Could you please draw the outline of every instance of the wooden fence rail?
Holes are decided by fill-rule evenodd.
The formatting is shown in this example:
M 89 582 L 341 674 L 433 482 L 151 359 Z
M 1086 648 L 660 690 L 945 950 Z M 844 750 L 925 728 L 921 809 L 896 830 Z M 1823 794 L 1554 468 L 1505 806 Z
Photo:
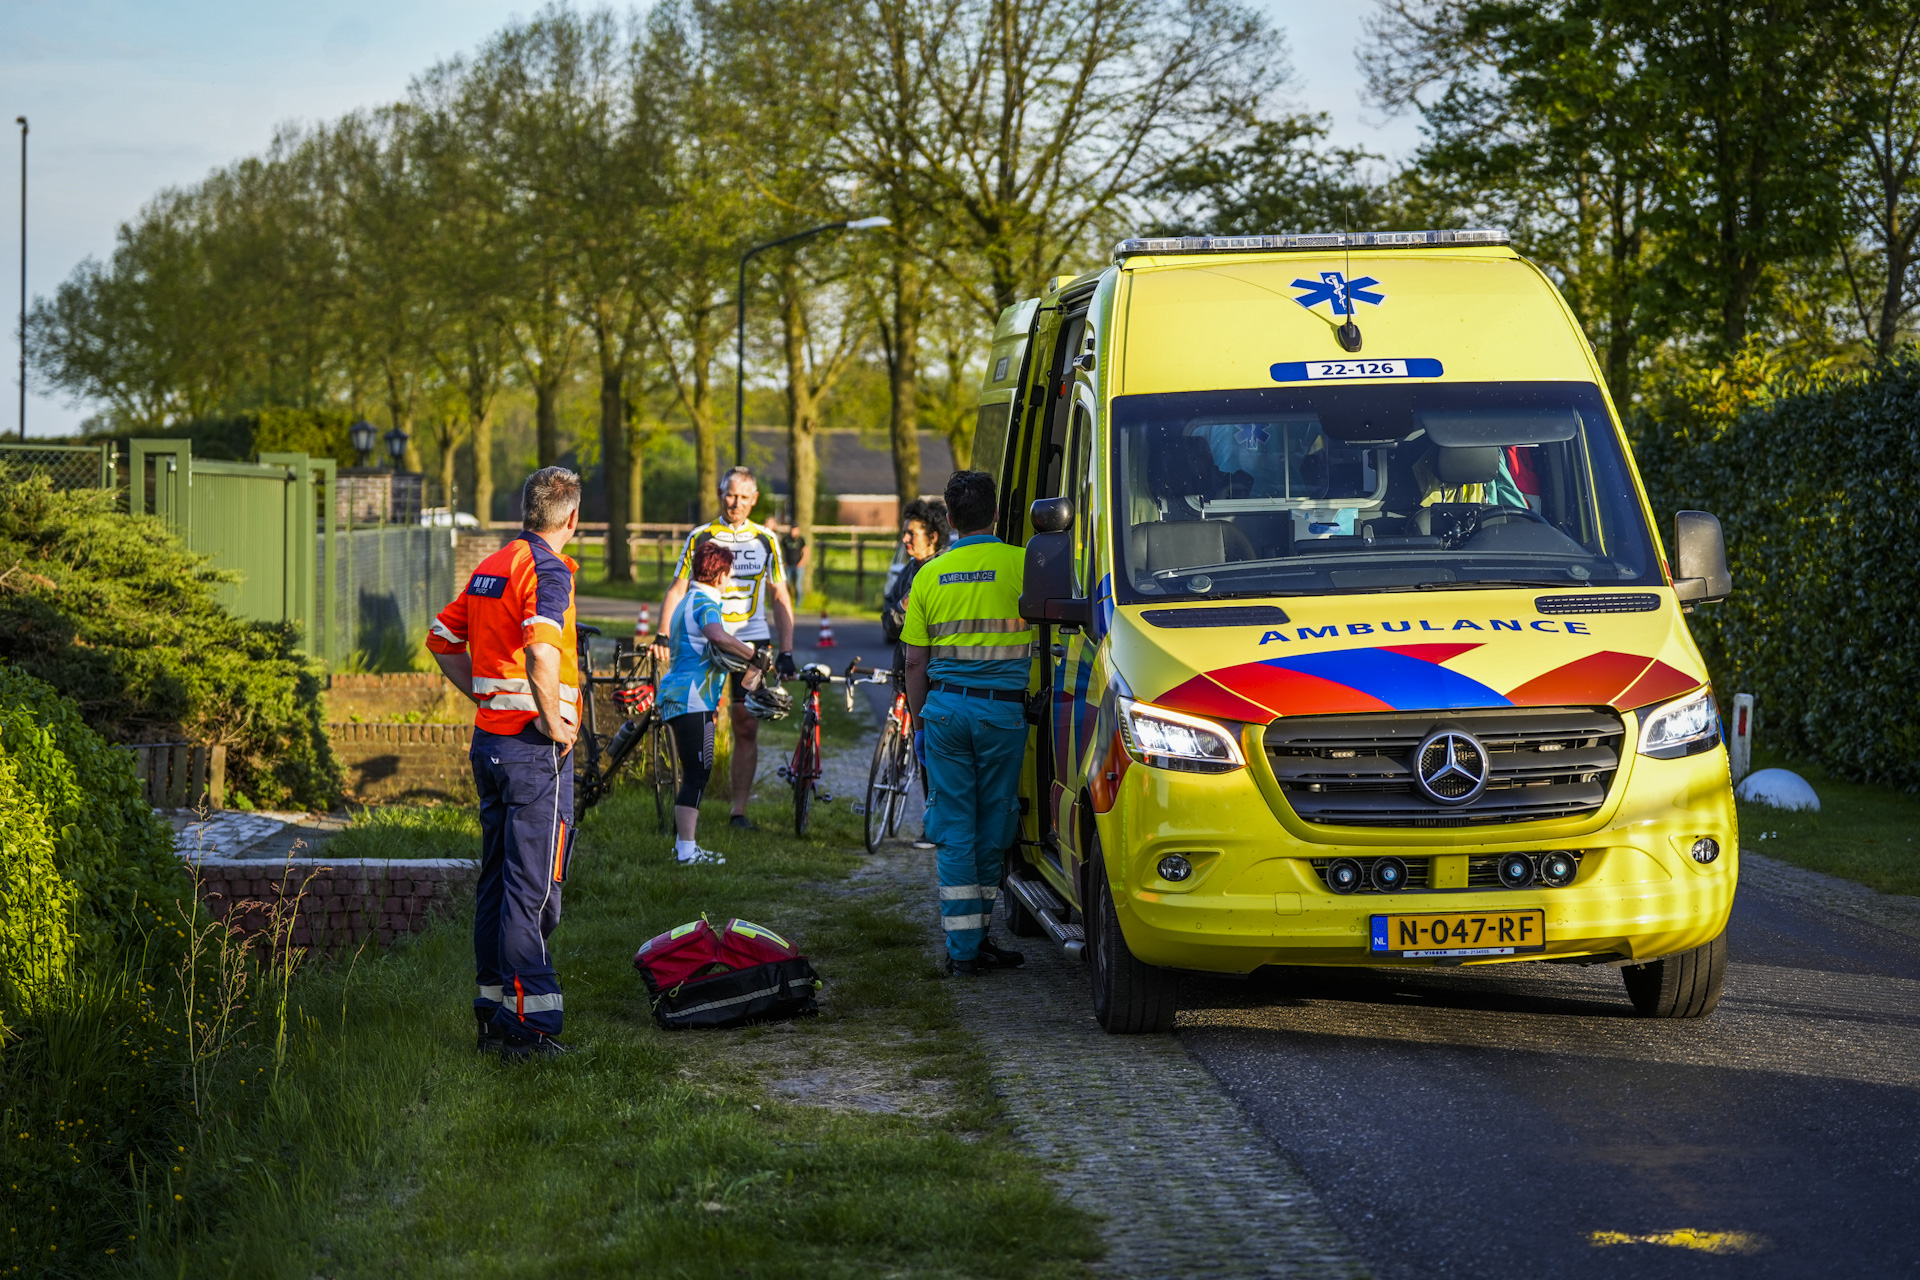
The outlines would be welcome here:
M 224 809 L 226 747 L 178 743 L 134 744 L 119 748 L 134 753 L 136 776 L 141 783 L 146 804 L 155 808 Z

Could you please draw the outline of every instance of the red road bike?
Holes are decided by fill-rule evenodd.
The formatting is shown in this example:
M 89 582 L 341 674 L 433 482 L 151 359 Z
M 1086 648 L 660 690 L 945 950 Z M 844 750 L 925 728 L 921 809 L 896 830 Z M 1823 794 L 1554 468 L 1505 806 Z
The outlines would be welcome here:
M 823 802 L 831 801 L 832 796 L 817 789 L 822 774 L 820 691 L 822 685 L 836 683 L 851 686 L 851 673 L 856 659 L 849 667 L 847 675 L 835 676 L 825 664 L 812 663 L 801 669 L 796 678 L 806 684 L 808 691 L 804 698 L 799 738 L 789 763 L 780 769 L 779 776 L 792 786 L 794 797 L 794 823 L 796 835 L 804 836 L 808 830 L 812 802 L 817 796 Z
M 902 674 L 889 670 L 871 669 L 861 672 L 856 665 L 848 668 L 847 699 L 851 712 L 855 683 L 889 685 L 893 690 L 893 701 L 883 724 L 870 768 L 864 815 L 864 843 L 869 853 L 876 853 L 882 840 L 895 837 L 907 805 L 907 798 L 920 770 L 913 748 L 913 721 L 907 702 Z M 852 677 L 863 674 L 868 678 L 855 682 Z

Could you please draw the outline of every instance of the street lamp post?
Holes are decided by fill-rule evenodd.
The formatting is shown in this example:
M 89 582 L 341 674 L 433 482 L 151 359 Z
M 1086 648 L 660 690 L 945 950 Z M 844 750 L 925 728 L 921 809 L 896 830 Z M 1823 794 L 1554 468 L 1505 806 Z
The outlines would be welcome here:
M 740 259 L 737 298 L 736 370 L 736 465 L 745 465 L 744 430 L 744 340 L 745 328 L 747 265 L 753 257 L 766 250 L 794 243 L 831 230 L 864 230 L 891 226 L 891 220 L 883 216 L 839 221 L 821 225 L 749 248 Z
M 16 119 L 21 131 L 21 236 L 20 269 L 19 352 L 19 435 L 22 442 L 26 441 L 26 339 L 25 332 L 27 309 L 27 156 L 28 119 L 19 115 Z

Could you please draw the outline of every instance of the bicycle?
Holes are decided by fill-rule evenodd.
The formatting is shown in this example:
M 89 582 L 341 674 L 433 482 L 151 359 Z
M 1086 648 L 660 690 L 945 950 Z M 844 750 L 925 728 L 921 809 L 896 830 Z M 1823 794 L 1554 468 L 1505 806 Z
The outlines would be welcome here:
M 795 834 L 803 837 L 808 829 L 811 807 L 821 775 L 821 722 L 819 692 L 822 685 L 836 683 L 847 685 L 851 691 L 853 667 L 858 663 L 857 657 L 843 676 L 835 676 L 824 663 L 812 663 L 801 669 L 795 678 L 807 684 L 808 692 L 804 698 L 798 743 L 788 764 L 781 767 L 778 775 L 792 786 L 794 794 Z M 831 801 L 831 795 L 821 792 L 818 797 L 824 802 Z
M 847 710 L 853 709 L 855 683 L 887 685 L 893 687 L 893 701 L 882 726 L 869 773 L 864 820 L 865 847 L 870 854 L 877 853 L 880 841 L 895 837 L 906 808 L 907 798 L 920 770 L 913 748 L 913 723 L 907 702 L 902 674 L 889 669 L 858 670 L 858 660 L 848 669 Z M 851 677 L 864 673 L 869 678 L 855 682 Z
M 575 822 L 577 826 L 587 811 L 611 792 L 617 774 L 638 746 L 646 745 L 641 757 L 652 776 L 657 819 L 662 830 L 670 829 L 672 800 L 678 786 L 679 763 L 670 732 L 662 719 L 653 713 L 660 664 L 649 654 L 633 653 L 623 640 L 615 640 L 612 673 L 597 675 L 589 641 L 601 634 L 598 628 L 583 624 L 576 626 L 580 677 L 580 732 L 575 749 Z M 621 725 L 609 736 L 599 733 L 595 686 L 612 686 L 612 695 L 624 713 Z

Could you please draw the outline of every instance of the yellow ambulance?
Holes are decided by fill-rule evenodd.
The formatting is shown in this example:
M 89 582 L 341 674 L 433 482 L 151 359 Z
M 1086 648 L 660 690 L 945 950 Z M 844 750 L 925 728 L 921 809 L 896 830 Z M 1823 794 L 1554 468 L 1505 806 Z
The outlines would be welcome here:
M 1037 713 L 1006 897 L 1014 933 L 1049 937 L 1090 962 L 1095 1015 L 1110 1032 L 1161 1031 L 1173 1025 L 1177 969 L 1244 974 L 1268 965 L 1443 966 L 1542 961 L 1618 966 L 1634 1008 L 1647 1017 L 1702 1017 L 1718 1000 L 1738 864 L 1734 806 L 1716 702 L 1684 614 L 1731 591 L 1721 531 L 1711 514 L 1682 511 L 1664 548 L 1593 352 L 1555 286 L 1496 230 L 1125 240 L 1109 266 L 1007 309 L 996 332 L 976 427 L 975 464 L 999 478 L 1001 538 L 1028 548 L 1022 612 L 1040 624 Z

